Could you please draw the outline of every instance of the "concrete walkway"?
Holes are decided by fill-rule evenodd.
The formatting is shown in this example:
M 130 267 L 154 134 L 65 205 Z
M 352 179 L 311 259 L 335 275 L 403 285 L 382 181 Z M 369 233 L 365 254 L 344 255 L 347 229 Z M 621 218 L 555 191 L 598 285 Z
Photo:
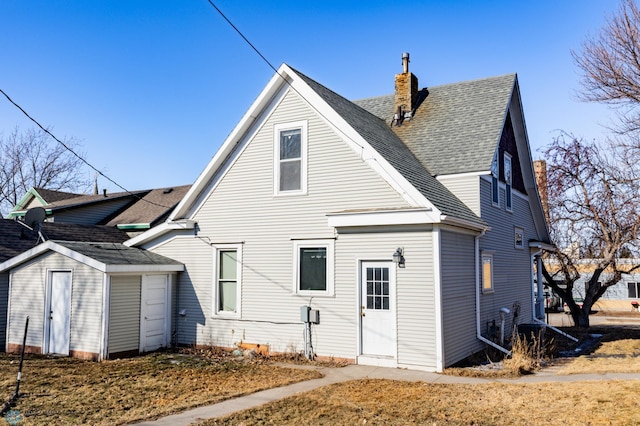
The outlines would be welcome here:
M 137 424 L 148 426 L 170 426 L 189 425 L 205 419 L 225 416 L 232 413 L 278 400 L 292 395 L 335 383 L 367 378 L 398 380 L 445 384 L 466 384 L 499 382 L 508 383 L 573 382 L 591 380 L 640 380 L 640 374 L 620 374 L 616 373 L 598 374 L 564 375 L 557 375 L 553 372 L 543 372 L 533 375 L 520 377 L 516 379 L 493 379 L 452 376 L 412 370 L 358 365 L 351 365 L 341 368 L 318 368 L 324 377 L 277 388 L 265 390 L 252 394 L 211 405 L 200 407 L 153 421 L 149 421 Z

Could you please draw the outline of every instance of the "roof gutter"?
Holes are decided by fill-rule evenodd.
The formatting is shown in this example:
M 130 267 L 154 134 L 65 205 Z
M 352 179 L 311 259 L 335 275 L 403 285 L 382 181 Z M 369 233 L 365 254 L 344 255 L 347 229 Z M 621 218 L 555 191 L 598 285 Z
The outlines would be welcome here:
M 474 230 L 481 232 L 481 236 L 485 233 L 491 229 L 489 225 L 458 218 L 442 214 L 440 218 L 441 222 L 447 224 Z

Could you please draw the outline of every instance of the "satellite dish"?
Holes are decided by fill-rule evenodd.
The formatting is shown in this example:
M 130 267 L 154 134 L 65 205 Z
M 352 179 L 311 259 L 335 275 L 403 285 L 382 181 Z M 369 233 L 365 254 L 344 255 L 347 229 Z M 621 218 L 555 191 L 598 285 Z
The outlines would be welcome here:
M 24 217 L 24 221 L 29 227 L 33 228 L 36 223 L 41 223 L 45 220 L 46 216 L 46 212 L 44 208 L 40 207 L 36 207 L 29 209 L 26 213 Z

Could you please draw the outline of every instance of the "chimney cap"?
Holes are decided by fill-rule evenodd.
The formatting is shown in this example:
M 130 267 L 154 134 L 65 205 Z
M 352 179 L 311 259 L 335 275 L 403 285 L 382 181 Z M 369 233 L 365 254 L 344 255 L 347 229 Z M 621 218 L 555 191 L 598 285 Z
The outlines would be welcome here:
M 403 52 L 402 55 L 402 59 L 409 59 L 410 54 L 407 52 Z

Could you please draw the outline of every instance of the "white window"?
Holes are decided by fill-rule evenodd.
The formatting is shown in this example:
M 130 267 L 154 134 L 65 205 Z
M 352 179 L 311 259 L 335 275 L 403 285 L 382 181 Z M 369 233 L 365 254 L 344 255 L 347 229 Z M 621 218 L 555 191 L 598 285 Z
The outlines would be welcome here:
M 306 193 L 306 176 L 307 126 L 306 121 L 293 123 L 283 124 L 275 126 L 274 137 L 274 186 L 276 194 L 297 194 Z
M 491 167 L 491 175 L 492 188 L 491 186 L 492 194 L 492 204 L 495 206 L 499 206 L 499 177 L 498 154 L 498 150 L 495 150 L 494 156 Z
M 334 271 L 334 240 L 305 240 L 294 242 L 294 250 L 295 292 L 300 294 L 309 295 L 333 295 Z
M 215 247 L 216 276 L 213 306 L 215 315 L 223 315 L 240 316 L 240 308 L 241 262 L 241 251 L 239 246 L 235 245 L 223 245 Z
M 510 155 L 505 152 L 504 155 L 504 175 L 506 187 L 505 190 L 505 203 L 507 211 L 512 211 L 512 160 Z
M 481 274 L 482 278 L 482 292 L 493 292 L 493 255 L 488 253 L 483 253 L 481 256 L 481 266 L 482 270 Z
M 515 227 L 514 230 L 514 247 L 517 249 L 524 249 L 524 229 L 520 227 Z

